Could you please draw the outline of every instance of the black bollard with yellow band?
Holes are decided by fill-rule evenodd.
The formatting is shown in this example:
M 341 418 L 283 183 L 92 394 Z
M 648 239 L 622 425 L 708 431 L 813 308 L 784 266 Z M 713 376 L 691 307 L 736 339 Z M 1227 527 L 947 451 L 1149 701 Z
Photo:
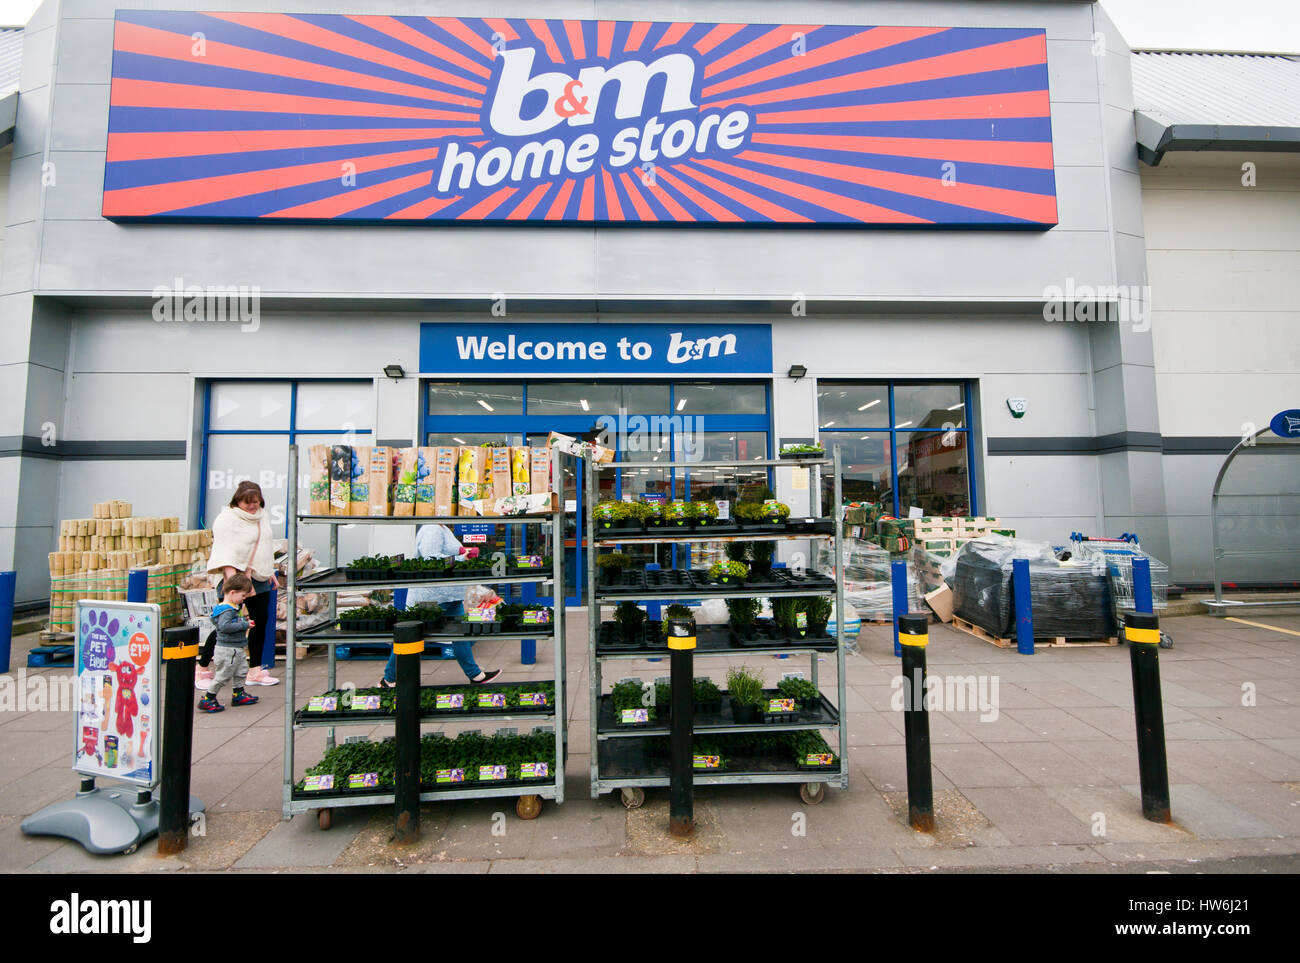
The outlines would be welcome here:
M 190 793 L 194 715 L 194 692 L 195 666 L 199 651 L 198 626 L 182 626 L 164 630 L 162 654 L 165 668 L 159 811 L 158 851 L 161 856 L 181 853 L 187 847 L 191 807 Z
M 396 753 L 395 767 L 395 842 L 399 844 L 414 843 L 420 836 L 419 814 L 421 778 L 419 712 L 420 690 L 420 659 L 425 647 L 423 623 L 418 621 L 398 622 L 394 629 L 393 651 L 396 657 L 395 724 Z
M 670 650 L 671 718 L 670 816 L 669 831 L 672 836 L 689 837 L 694 833 L 693 804 L 693 654 L 696 647 L 696 627 L 693 618 L 672 618 L 667 620 L 666 642 Z
M 1124 635 L 1129 646 L 1135 710 L 1143 817 L 1151 821 L 1166 823 L 1171 822 L 1170 799 L 1158 657 L 1160 634 L 1157 616 L 1146 613 L 1125 614 Z
M 928 618 L 922 614 L 901 615 L 898 624 L 905 692 L 908 696 L 904 716 L 909 822 L 913 829 L 924 832 L 932 832 L 934 828 L 931 756 L 928 716 L 925 704 L 926 650 L 928 643 Z

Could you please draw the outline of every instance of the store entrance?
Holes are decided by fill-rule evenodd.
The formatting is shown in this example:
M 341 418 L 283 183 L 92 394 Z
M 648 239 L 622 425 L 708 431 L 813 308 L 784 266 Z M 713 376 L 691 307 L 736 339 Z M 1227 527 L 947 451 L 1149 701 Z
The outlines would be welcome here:
M 581 471 L 570 457 L 557 460 L 559 488 L 564 499 L 565 597 L 570 605 L 580 604 L 586 582 L 585 522 L 587 498 L 733 498 L 741 472 L 689 468 L 691 461 L 768 458 L 770 453 L 770 385 L 762 382 L 501 382 L 428 382 L 425 387 L 425 444 L 452 446 L 492 443 L 543 446 L 550 431 L 590 438 L 600 431 L 600 443 L 614 449 L 623 471 L 600 473 L 600 492 L 587 493 Z M 517 527 L 480 523 L 456 526 L 489 550 L 513 552 L 529 546 L 512 546 L 508 539 L 521 537 Z M 669 547 L 631 549 L 639 562 L 656 562 L 666 568 L 689 564 L 688 553 Z

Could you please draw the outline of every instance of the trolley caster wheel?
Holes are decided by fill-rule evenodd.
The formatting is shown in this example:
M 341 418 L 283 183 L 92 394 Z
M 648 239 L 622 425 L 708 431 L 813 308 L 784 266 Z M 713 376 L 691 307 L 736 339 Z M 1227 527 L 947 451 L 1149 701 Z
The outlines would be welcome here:
M 1175 647 L 1172 638 L 1166 633 L 1160 631 L 1159 648 L 1169 649 Z
M 621 796 L 622 802 L 626 809 L 630 810 L 640 808 L 643 804 L 645 800 L 645 794 L 643 789 L 639 787 L 626 787 L 621 790 Z
M 516 805 L 516 812 L 519 818 L 526 820 L 531 820 L 537 818 L 541 811 L 542 807 L 541 797 L 536 795 L 526 795 L 518 798 Z
M 121 852 L 122 855 L 130 855 L 134 853 L 138 848 L 139 844 L 138 842 L 132 844 Z
M 332 823 L 332 810 L 327 808 L 318 810 L 318 826 L 321 831 L 330 830 Z
M 805 804 L 812 805 L 818 805 L 825 799 L 825 783 L 818 783 L 806 783 L 801 785 L 799 791 L 801 799 Z

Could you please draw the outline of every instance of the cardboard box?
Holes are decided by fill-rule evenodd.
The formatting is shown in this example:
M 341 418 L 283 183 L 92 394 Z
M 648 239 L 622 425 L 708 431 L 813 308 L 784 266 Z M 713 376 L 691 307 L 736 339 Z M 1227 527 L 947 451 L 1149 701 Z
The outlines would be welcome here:
M 513 487 L 510 448 L 506 447 L 489 449 L 488 473 L 489 486 L 486 496 L 491 506 L 499 499 L 510 498 L 513 494 Z M 496 514 L 495 510 L 490 510 L 485 514 Z
M 312 445 L 308 450 L 308 482 L 309 486 L 308 513 L 312 515 L 329 515 L 330 487 L 329 454 L 330 448 L 326 445 Z
M 950 588 L 945 584 L 924 595 L 926 602 L 939 618 L 946 623 L 951 622 L 953 617 L 953 596 Z
M 531 478 L 530 469 L 531 461 L 531 448 L 519 446 L 512 446 L 509 450 L 510 455 L 511 495 L 525 495 L 531 493 Z
M 371 456 L 373 449 L 366 446 L 357 446 L 353 448 L 352 475 L 349 497 L 349 516 L 368 516 L 368 511 Z
M 455 515 L 456 493 L 457 449 L 452 447 L 440 447 L 429 449 L 433 454 L 433 509 L 431 515 L 439 517 L 447 517 Z
M 419 449 L 415 448 L 393 449 L 393 515 L 408 517 L 414 516 L 416 511 Z
M 534 494 L 551 491 L 550 473 L 551 465 L 551 452 L 549 448 L 541 447 L 531 447 L 529 451 L 530 465 L 530 493 Z
M 350 511 L 350 498 L 353 454 L 351 446 L 341 445 L 333 445 L 330 451 L 330 514 L 336 516 L 348 515 Z
M 488 479 L 488 449 L 466 446 L 458 449 L 456 482 L 458 501 L 458 515 L 473 515 L 478 514 L 471 503 L 481 499 Z
M 583 458 L 590 458 L 599 463 L 613 462 L 614 451 L 591 442 L 581 441 L 573 437 L 555 432 L 550 432 L 547 443 L 548 448 L 554 449 Z
M 391 515 L 392 481 L 392 456 L 395 450 L 385 446 L 377 446 L 370 449 L 370 462 L 368 476 L 368 486 L 367 515 L 373 517 L 382 517 Z

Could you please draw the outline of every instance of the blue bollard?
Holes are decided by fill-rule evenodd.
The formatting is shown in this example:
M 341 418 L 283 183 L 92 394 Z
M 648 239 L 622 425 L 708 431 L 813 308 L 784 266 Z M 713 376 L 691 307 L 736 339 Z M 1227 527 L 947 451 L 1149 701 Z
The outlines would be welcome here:
M 907 588 L 907 566 L 905 561 L 893 561 L 891 567 L 892 603 L 894 656 L 902 657 L 902 648 L 899 638 L 898 618 L 909 614 L 909 606 Z
M 276 646 L 276 616 L 278 600 L 278 590 L 273 588 L 269 591 L 268 610 L 268 615 L 265 626 L 258 627 L 264 632 L 262 651 L 263 662 L 262 667 L 269 670 L 275 668 Z
M 2 571 L 0 575 L 0 673 L 9 673 L 10 663 L 16 587 L 16 571 Z
M 536 639 L 524 639 L 520 641 L 520 653 L 521 663 L 525 665 L 532 665 L 536 663 Z
M 393 595 L 393 604 L 396 609 L 400 611 L 405 611 L 407 607 L 407 603 L 409 588 L 402 588 L 400 589 L 395 589 Z
M 1153 599 L 1149 559 L 1145 557 L 1134 557 L 1132 564 L 1132 573 L 1135 613 L 1154 614 Z
M 1017 647 L 1020 654 L 1029 655 L 1035 654 L 1029 564 L 1028 559 L 1013 559 L 1013 594 L 1015 606 Z
M 144 569 L 133 569 L 128 572 L 127 595 L 127 601 L 134 603 L 147 603 L 148 585 L 148 572 Z

